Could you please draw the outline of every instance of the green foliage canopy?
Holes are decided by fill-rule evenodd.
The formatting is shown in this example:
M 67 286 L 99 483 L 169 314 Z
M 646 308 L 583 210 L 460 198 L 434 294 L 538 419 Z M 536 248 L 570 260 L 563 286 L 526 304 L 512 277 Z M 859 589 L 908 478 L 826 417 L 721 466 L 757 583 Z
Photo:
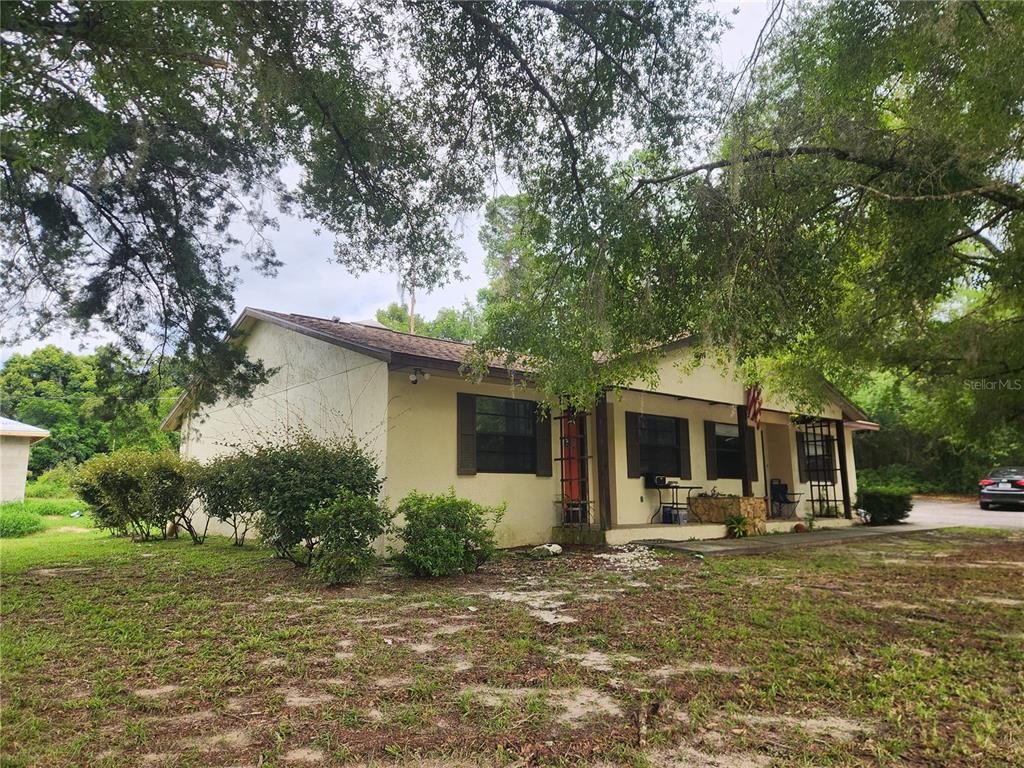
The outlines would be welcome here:
M 162 388 L 155 373 L 127 375 L 134 367 L 111 347 L 101 347 L 94 355 L 76 355 L 49 344 L 28 354 L 13 354 L 0 369 L 0 412 L 11 418 L 47 429 L 51 434 L 47 439 L 33 444 L 30 454 L 29 470 L 36 474 L 66 462 L 80 463 L 97 453 L 131 447 L 153 451 L 177 447 L 177 435 L 159 431 L 160 421 L 172 405 L 180 389 L 173 386 Z
M 1012 388 L 1024 379 L 1024 194 L 1020 188 L 1024 156 L 1024 7 L 1018 3 L 921 3 L 836 0 L 799 7 L 779 31 L 733 102 L 716 157 L 696 164 L 672 149 L 609 158 L 598 213 L 586 227 L 565 214 L 562 198 L 541 184 L 524 187 L 525 203 L 516 212 L 514 236 L 501 238 L 508 285 L 488 307 L 482 353 L 521 349 L 549 392 L 571 394 L 587 405 L 599 390 L 650 375 L 655 345 L 694 334 L 704 349 L 722 347 L 744 362 L 746 376 L 811 398 L 823 374 L 850 390 L 872 369 L 915 373 L 928 381 L 935 397 L 956 405 L 975 433 L 1004 424 L 1024 432 L 1024 387 Z
M 479 207 L 496 169 L 568 203 L 567 214 L 577 227 L 590 219 L 605 185 L 605 159 L 636 145 L 662 150 L 684 145 L 715 105 L 718 78 L 711 50 L 722 24 L 696 0 L 570 3 L 548 0 L 490 3 L 461 1 L 340 4 L 331 0 L 297 2 L 21 2 L 0 5 L 4 131 L 2 158 L 4 252 L 0 284 L 24 321 L 20 334 L 41 334 L 63 323 L 80 329 L 98 324 L 119 335 L 133 357 L 155 346 L 160 355 L 175 355 L 194 377 L 198 403 L 225 392 L 244 394 L 266 378 L 266 371 L 228 341 L 235 275 L 227 257 L 240 251 L 267 275 L 280 263 L 263 233 L 274 226 L 260 203 L 267 192 L 335 236 L 336 257 L 350 269 L 386 268 L 398 274 L 407 289 L 430 288 L 457 274 L 460 260 L 451 217 Z M 301 182 L 287 190 L 277 175 L 287 162 L 301 166 Z M 242 243 L 236 223 L 256 230 Z

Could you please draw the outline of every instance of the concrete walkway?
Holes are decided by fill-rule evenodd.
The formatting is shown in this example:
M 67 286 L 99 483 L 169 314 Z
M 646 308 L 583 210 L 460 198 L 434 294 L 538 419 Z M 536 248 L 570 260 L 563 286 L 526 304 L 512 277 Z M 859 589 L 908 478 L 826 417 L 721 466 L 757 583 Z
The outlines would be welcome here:
M 881 536 L 904 535 L 957 526 L 1000 528 L 1014 530 L 1024 530 L 1024 508 L 1013 511 L 983 511 L 974 503 L 922 498 L 916 498 L 908 521 L 898 525 L 873 527 L 860 525 L 851 528 L 825 529 L 804 533 L 791 533 L 750 537 L 742 539 L 719 539 L 699 541 L 639 541 L 635 543 L 706 555 L 734 555 L 768 553 L 792 547 L 826 545 Z
M 739 539 L 722 539 L 699 541 L 640 541 L 635 543 L 649 546 L 705 555 L 737 555 L 769 553 L 795 547 L 827 545 L 877 537 L 918 533 L 935 530 L 948 526 L 905 523 L 900 525 L 875 527 L 860 525 L 852 528 L 826 529 L 807 532 L 756 536 Z

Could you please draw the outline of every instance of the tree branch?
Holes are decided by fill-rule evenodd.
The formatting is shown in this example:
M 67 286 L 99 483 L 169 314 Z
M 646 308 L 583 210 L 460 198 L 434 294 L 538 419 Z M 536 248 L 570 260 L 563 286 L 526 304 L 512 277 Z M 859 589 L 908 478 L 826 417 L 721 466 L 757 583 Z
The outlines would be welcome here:
M 535 89 L 544 99 L 560 125 L 568 143 L 570 167 L 576 192 L 582 204 L 585 188 L 580 177 L 578 166 L 579 155 L 576 145 L 576 137 L 569 124 L 568 120 L 557 101 L 550 91 L 533 71 L 525 55 L 513 39 L 487 15 L 476 10 L 477 0 L 453 0 L 456 5 L 469 17 L 488 31 L 501 43 L 503 48 L 515 58 L 521 70 Z
M 701 164 L 658 177 L 643 177 L 637 180 L 631 196 L 646 186 L 673 182 L 700 173 L 769 159 L 791 159 L 802 156 L 823 156 L 867 166 L 884 171 L 900 170 L 904 165 L 894 160 L 860 155 L 840 148 L 823 146 L 799 145 L 791 148 L 763 149 L 734 159 L 722 159 Z

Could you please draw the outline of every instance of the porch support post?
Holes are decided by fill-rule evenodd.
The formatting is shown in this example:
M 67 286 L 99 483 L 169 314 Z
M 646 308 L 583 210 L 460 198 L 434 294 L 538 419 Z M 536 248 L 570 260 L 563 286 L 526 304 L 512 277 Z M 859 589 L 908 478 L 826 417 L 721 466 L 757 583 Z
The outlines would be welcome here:
M 839 465 L 844 512 L 846 519 L 852 519 L 852 508 L 850 492 L 849 473 L 847 458 L 846 439 L 843 419 L 839 419 L 834 421 L 837 432 L 837 449 L 839 456 Z
M 753 495 L 751 478 L 752 474 L 752 469 L 748 464 L 748 449 L 747 409 L 746 405 L 737 405 L 737 417 L 739 448 L 741 456 L 742 474 L 742 496 L 749 497 Z
M 610 481 L 609 435 L 608 405 L 606 393 L 602 393 L 599 397 L 595 412 L 595 423 L 597 435 L 596 446 L 596 454 L 599 515 L 601 530 L 607 530 L 611 528 L 612 515 Z

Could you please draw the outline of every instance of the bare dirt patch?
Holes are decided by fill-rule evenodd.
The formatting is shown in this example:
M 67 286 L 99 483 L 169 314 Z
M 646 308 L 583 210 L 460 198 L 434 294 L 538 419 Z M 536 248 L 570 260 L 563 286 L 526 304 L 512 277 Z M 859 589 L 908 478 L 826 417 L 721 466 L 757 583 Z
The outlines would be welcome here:
M 924 606 L 917 604 L 894 600 L 880 600 L 867 604 L 872 608 L 883 610 L 888 609 L 894 609 L 908 611 L 916 611 L 925 610 Z
M 622 716 L 622 710 L 616 701 L 610 696 L 592 688 L 569 689 L 515 688 L 505 688 L 490 686 L 472 686 L 463 690 L 485 706 L 496 708 L 511 703 L 519 703 L 530 697 L 536 696 L 543 698 L 547 705 L 557 710 L 556 720 L 571 727 L 576 727 L 586 720 L 603 716 Z
M 87 567 L 73 566 L 61 566 L 63 567 L 39 568 L 29 571 L 30 575 L 36 575 L 48 577 L 58 577 L 71 574 L 84 573 L 89 573 L 92 569 Z
M 140 698 L 149 699 L 167 698 L 180 689 L 180 685 L 168 684 L 160 686 L 148 688 L 142 688 L 134 690 L 133 693 Z
M 643 764 L 655 768 L 765 768 L 773 762 L 769 756 L 751 752 L 704 751 L 685 745 L 673 748 L 654 750 L 643 752 Z M 612 768 L 618 763 L 599 763 L 600 768 Z
M 592 649 L 585 652 L 570 652 L 558 647 L 549 649 L 560 659 L 576 663 L 581 666 L 600 671 L 612 671 L 616 663 L 637 663 L 641 661 L 638 657 L 619 653 L 609 654 Z
M 1011 607 L 1021 606 L 1024 605 L 1024 600 L 994 596 L 976 596 L 971 599 L 976 602 L 992 605 Z
M 871 733 L 871 729 L 863 724 L 853 720 L 834 716 L 804 718 L 786 715 L 751 715 L 742 715 L 741 720 L 751 724 L 766 726 L 776 730 L 799 728 L 811 735 L 841 741 L 851 741 L 859 736 Z
M 279 694 L 284 696 L 284 703 L 286 707 L 295 708 L 303 708 L 319 706 L 327 703 L 331 701 L 332 697 L 325 693 L 305 690 L 300 688 L 287 686 L 276 689 Z
M 292 749 L 284 753 L 282 760 L 287 763 L 319 763 L 324 760 L 324 753 L 319 749 L 308 747 L 301 747 Z
M 675 676 L 706 672 L 728 675 L 740 674 L 744 671 L 743 667 L 722 664 L 714 662 L 686 661 L 663 666 L 650 671 L 649 675 L 656 678 L 667 678 Z
M 441 624 L 431 631 L 428 635 L 435 638 L 457 634 L 468 630 L 472 628 L 471 625 L 465 624 Z
M 277 657 L 271 657 L 262 660 L 257 664 L 257 668 L 263 670 L 271 670 L 284 668 L 288 665 L 285 659 Z
M 393 676 L 380 677 L 374 680 L 374 685 L 379 688 L 386 688 L 384 689 L 406 687 L 412 684 L 412 678 L 402 675 L 391 675 Z
M 243 729 L 223 730 L 215 734 L 197 739 L 195 743 L 202 751 L 212 751 L 220 749 L 243 749 L 254 743 L 251 735 Z
M 499 601 L 525 604 L 528 608 L 528 613 L 540 621 L 547 624 L 560 624 L 577 623 L 577 618 L 558 612 L 567 603 L 559 598 L 565 597 L 568 593 L 559 591 L 516 591 L 500 590 L 486 593 L 490 599 Z

